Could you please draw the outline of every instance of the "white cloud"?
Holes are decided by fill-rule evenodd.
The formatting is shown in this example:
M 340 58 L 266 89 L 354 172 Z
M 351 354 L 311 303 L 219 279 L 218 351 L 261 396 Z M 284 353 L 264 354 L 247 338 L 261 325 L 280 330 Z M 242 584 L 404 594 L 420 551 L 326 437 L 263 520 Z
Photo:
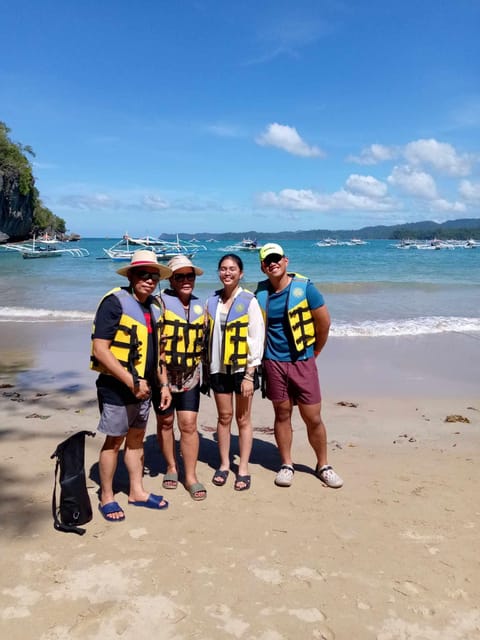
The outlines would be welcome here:
M 260 194 L 258 200 L 261 205 L 286 209 L 297 210 L 326 212 L 327 211 L 350 210 L 387 211 L 391 209 L 393 205 L 389 199 L 379 200 L 360 194 L 355 194 L 347 190 L 343 189 L 331 194 L 326 194 L 308 190 L 284 189 L 277 193 L 273 192 L 267 192 Z
M 395 167 L 388 179 L 389 183 L 397 188 L 404 193 L 427 202 L 429 211 L 462 213 L 466 211 L 466 207 L 464 203 L 456 201 L 452 202 L 440 197 L 438 193 L 435 181 L 431 175 L 413 168 L 405 165 Z
M 431 175 L 421 171 L 418 171 L 408 166 L 396 166 L 387 180 L 390 184 L 395 186 L 405 193 L 417 197 L 429 200 L 433 200 L 438 198 L 436 183 Z
M 346 186 L 349 191 L 353 193 L 358 193 L 373 198 L 383 198 L 387 193 L 387 186 L 385 183 L 378 180 L 372 176 L 364 176 L 356 174 L 351 174 L 346 182 Z
M 400 155 L 404 157 L 410 166 L 418 168 L 426 166 L 430 167 L 442 174 L 453 177 L 466 176 L 471 173 L 473 163 L 475 159 L 472 154 L 459 154 L 451 144 L 440 142 L 434 139 L 420 139 L 406 144 L 403 148 L 378 144 L 373 144 L 362 149 L 359 155 L 351 155 L 347 157 L 347 161 L 365 165 L 372 165 L 399 157 Z
M 480 201 L 480 182 L 472 182 L 468 180 L 462 180 L 459 186 L 459 192 L 462 197 L 466 200 L 471 201 Z
M 465 176 L 470 174 L 473 158 L 467 154 L 459 155 L 453 146 L 447 143 L 443 143 L 439 142 L 434 139 L 422 139 L 408 143 L 405 147 L 404 155 L 409 164 L 416 166 L 429 165 L 438 171 L 449 176 Z
M 59 204 L 72 208 L 78 208 L 84 210 L 97 209 L 101 209 L 105 210 L 110 209 L 116 209 L 119 205 L 119 201 L 106 194 L 100 193 L 93 193 L 91 194 L 78 194 L 64 195 L 57 200 Z
M 146 195 L 143 199 L 143 203 L 144 207 L 150 210 L 161 210 L 165 209 L 169 207 L 169 203 L 162 198 L 158 196 L 150 195 Z
M 357 163 L 363 165 L 373 165 L 387 160 L 394 159 L 398 154 L 398 150 L 394 147 L 390 147 L 378 144 L 373 144 L 362 149 L 359 156 L 349 155 L 346 161 Z
M 216 123 L 207 126 L 207 131 L 219 137 L 230 138 L 235 138 L 240 137 L 243 135 L 238 126 L 225 123 Z
M 257 36 L 263 52 L 249 60 L 246 64 L 252 65 L 268 62 L 280 56 L 287 56 L 295 58 L 300 58 L 302 49 L 314 43 L 321 37 L 330 31 L 331 27 L 324 19 L 320 20 L 309 15 L 307 19 L 299 15 L 300 11 L 297 7 L 294 15 L 282 16 L 280 12 L 276 12 L 274 16 L 265 23 L 259 26 Z
M 439 198 L 430 202 L 430 210 L 435 211 L 450 212 L 461 213 L 466 211 L 466 207 L 464 203 L 456 202 L 451 202 L 441 198 Z
M 262 134 L 255 139 L 256 143 L 262 146 L 273 146 L 284 150 L 291 154 L 306 157 L 321 157 L 325 154 L 317 147 L 308 145 L 300 136 L 295 128 L 289 126 L 276 123 L 271 123 Z

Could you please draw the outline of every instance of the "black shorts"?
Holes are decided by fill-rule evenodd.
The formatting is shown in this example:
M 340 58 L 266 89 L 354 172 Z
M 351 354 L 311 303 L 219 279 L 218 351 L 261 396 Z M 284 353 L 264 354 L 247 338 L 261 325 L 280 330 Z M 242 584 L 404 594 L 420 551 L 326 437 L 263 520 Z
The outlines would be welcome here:
M 164 410 L 159 410 L 160 398 L 160 389 L 156 388 L 152 391 L 152 404 L 157 415 L 168 415 L 175 411 L 187 411 L 198 412 L 200 403 L 200 385 L 198 384 L 194 387 L 187 391 L 172 393 L 172 401 L 169 407 Z
M 229 374 L 221 373 L 211 374 L 209 380 L 211 389 L 216 393 L 228 394 L 235 393 L 241 396 L 241 386 L 245 373 L 240 371 L 239 373 Z M 254 371 L 254 390 L 259 389 L 259 378 L 257 370 Z

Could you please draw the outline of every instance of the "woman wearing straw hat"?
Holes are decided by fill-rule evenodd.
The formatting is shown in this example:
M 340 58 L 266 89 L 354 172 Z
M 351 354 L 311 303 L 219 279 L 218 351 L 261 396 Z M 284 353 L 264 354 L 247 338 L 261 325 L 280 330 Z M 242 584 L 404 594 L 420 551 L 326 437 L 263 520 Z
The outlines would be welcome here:
M 199 438 L 197 428 L 197 421 L 200 399 L 200 367 L 203 344 L 203 329 L 204 319 L 203 306 L 193 292 L 196 276 L 203 274 L 203 270 L 193 264 L 187 256 L 177 255 L 169 261 L 168 266 L 171 271 L 170 287 L 161 292 L 161 298 L 164 308 L 161 337 L 172 398 L 172 404 L 166 409 L 157 409 L 157 437 L 168 467 L 163 480 L 163 488 L 168 489 L 176 489 L 178 484 L 178 466 L 175 449 L 176 445 L 173 430 L 175 411 L 180 434 L 180 446 L 184 469 L 184 484 L 193 500 L 200 501 L 206 498 L 207 492 L 204 486 L 197 480 L 196 467 L 199 450 Z
M 160 279 L 170 276 L 170 269 L 158 263 L 155 253 L 147 250 L 138 250 L 132 256 L 130 264 L 119 269 L 117 273 L 128 278 L 130 286 L 114 288 L 103 297 L 96 312 L 92 335 L 91 367 L 100 374 L 97 380 L 97 392 L 101 415 L 98 430 L 106 436 L 99 458 L 100 492 L 99 511 L 108 522 L 118 522 L 125 519 L 124 511 L 114 498 L 113 483 L 120 448 L 125 440 L 124 460 L 129 474 L 129 504 L 154 509 L 165 509 L 169 504 L 160 496 L 147 492 L 143 485 L 143 443 L 151 402 L 152 389 L 161 384 L 161 397 L 159 401 L 162 408 L 166 408 L 171 401 L 165 371 L 159 371 L 157 326 L 162 310 L 152 295 Z

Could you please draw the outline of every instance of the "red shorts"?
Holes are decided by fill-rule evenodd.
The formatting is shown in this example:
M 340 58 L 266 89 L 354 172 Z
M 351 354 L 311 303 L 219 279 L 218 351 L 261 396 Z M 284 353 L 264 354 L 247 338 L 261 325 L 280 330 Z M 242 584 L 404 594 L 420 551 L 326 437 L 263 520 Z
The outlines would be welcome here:
M 321 403 L 321 393 L 315 357 L 312 357 L 306 360 L 301 360 L 294 362 L 285 362 L 270 360 L 264 360 L 263 365 L 263 373 L 266 377 L 266 396 L 273 402 L 282 402 L 286 400 L 291 400 L 295 403 L 310 405 Z

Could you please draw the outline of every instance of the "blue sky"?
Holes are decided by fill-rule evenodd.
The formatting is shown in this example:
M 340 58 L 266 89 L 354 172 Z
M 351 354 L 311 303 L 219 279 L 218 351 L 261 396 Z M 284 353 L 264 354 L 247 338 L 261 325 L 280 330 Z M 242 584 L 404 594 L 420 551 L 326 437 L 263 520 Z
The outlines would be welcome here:
M 392 224 L 428 219 L 440 221 L 480 215 L 480 3 L 476 0 L 357 1 L 349 0 L 130 0 L 52 0 L 48 2 L 0 0 L 2 43 L 0 61 L 0 119 L 11 128 L 10 138 L 34 147 L 34 173 L 43 202 L 66 221 L 68 228 L 85 236 L 158 235 L 163 232 L 291 231 L 299 229 L 355 229 L 372 224 Z

